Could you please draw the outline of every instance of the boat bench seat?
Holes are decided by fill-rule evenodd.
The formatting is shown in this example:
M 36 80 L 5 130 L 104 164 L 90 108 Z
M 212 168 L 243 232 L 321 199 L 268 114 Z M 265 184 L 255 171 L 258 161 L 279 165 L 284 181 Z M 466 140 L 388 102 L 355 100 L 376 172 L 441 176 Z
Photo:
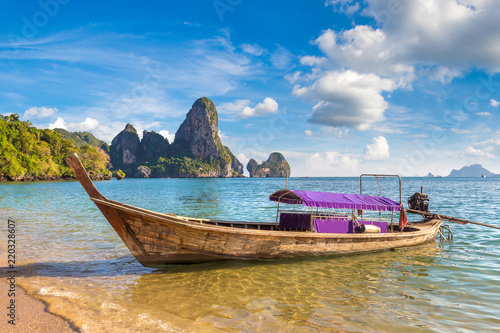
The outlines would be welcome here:
M 311 214 L 303 213 L 292 213 L 282 212 L 280 213 L 279 228 L 281 230 L 291 230 L 304 231 L 311 230 Z
M 357 228 L 351 219 L 346 216 L 325 217 L 327 216 L 319 218 L 315 217 L 313 225 L 314 230 L 319 233 L 353 233 L 357 232 Z M 280 230 L 299 231 L 307 231 L 311 230 L 311 214 L 303 213 L 293 213 L 283 212 L 280 213 L 279 228 Z M 358 221 L 362 224 L 374 225 L 380 227 L 382 233 L 386 233 L 387 229 L 387 222 L 373 221 Z
M 358 228 L 352 220 L 347 218 L 338 217 L 334 218 L 314 219 L 314 229 L 319 233 L 356 233 Z M 386 233 L 387 229 L 387 222 L 373 221 L 359 221 L 360 224 L 373 225 L 380 227 L 382 233 Z

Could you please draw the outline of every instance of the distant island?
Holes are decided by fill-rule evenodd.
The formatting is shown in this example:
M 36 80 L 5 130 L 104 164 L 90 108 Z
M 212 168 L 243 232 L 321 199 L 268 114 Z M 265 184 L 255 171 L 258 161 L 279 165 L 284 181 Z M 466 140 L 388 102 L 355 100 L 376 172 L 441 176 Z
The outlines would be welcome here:
M 254 159 L 250 159 L 247 165 L 247 170 L 249 171 L 250 177 L 286 177 L 290 176 L 290 167 L 288 163 L 282 154 L 278 152 L 273 152 L 268 159 L 268 160 L 259 165 Z
M 463 167 L 459 170 L 453 169 L 447 177 L 500 177 L 500 174 L 495 174 L 486 169 L 479 164 L 472 164 L 474 165 L 466 166 Z M 429 174 L 425 177 L 436 177 L 431 173 L 427 173 Z
M 72 132 L 62 129 L 37 129 L 28 121 L 19 121 L 19 115 L 0 116 L 0 137 L 7 147 L 0 152 L 0 181 L 24 181 L 68 179 L 74 177 L 63 161 L 64 157 L 75 151 L 79 154 L 84 165 L 95 180 L 111 179 L 112 175 L 120 179 L 125 177 L 140 178 L 170 178 L 243 177 L 243 165 L 227 146 L 223 145 L 218 134 L 218 116 L 214 103 L 205 96 L 195 101 L 175 135 L 175 140 L 171 143 L 161 135 L 153 131 L 143 131 L 142 141 L 133 125 L 129 124 L 113 139 L 110 146 L 87 132 Z M 247 166 L 251 177 L 285 177 L 290 175 L 290 167 L 282 154 L 274 151 L 267 160 L 260 165 L 252 158 Z
M 479 164 L 472 164 L 474 165 L 466 166 L 463 167 L 459 170 L 453 169 L 450 174 L 446 177 L 500 177 L 500 175 L 499 174 L 495 174 L 484 168 Z

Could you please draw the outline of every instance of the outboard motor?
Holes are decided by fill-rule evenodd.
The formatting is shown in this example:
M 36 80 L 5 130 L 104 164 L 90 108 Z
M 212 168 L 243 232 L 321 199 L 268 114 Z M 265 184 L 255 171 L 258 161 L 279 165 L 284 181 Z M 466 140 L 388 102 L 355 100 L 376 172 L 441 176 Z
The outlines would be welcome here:
M 408 204 L 410 209 L 415 210 L 426 212 L 429 212 L 429 208 L 428 204 L 429 198 L 428 200 L 428 195 L 425 194 L 420 192 L 416 192 L 415 194 L 411 196 L 408 200 Z

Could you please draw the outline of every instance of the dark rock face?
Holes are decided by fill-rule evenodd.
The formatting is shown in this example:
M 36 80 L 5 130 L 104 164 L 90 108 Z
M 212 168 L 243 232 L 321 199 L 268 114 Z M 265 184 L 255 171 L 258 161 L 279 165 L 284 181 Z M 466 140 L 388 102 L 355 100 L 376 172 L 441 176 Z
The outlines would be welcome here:
M 111 162 L 115 170 L 122 169 L 128 174 L 136 177 L 243 177 L 243 166 L 227 147 L 222 145 L 218 132 L 218 116 L 214 103 L 209 99 L 205 97 L 196 100 L 185 119 L 176 133 L 174 142 L 171 144 L 158 133 L 145 131 L 141 142 L 133 125 L 127 124 L 126 128 L 113 139 L 110 150 Z
M 160 157 L 165 157 L 168 152 L 169 144 L 168 139 L 164 138 L 161 134 L 154 132 L 143 131 L 143 137 L 141 142 L 143 155 L 142 160 L 150 162 L 155 162 Z
M 242 175 L 243 169 L 241 164 L 233 154 L 227 148 L 222 145 L 218 132 L 218 115 L 214 103 L 209 99 L 204 97 L 197 100 L 194 104 L 176 133 L 174 142 L 172 146 L 172 153 L 200 159 L 204 162 L 214 165 L 216 161 L 218 165 L 218 171 L 212 170 L 209 172 L 200 172 L 199 177 L 237 177 Z
M 127 124 L 124 130 L 117 135 L 112 141 L 110 149 L 110 153 L 111 163 L 115 169 L 121 168 L 125 168 L 139 161 L 141 157 L 142 149 L 139 138 L 137 132 L 133 126 L 129 124 Z
M 224 147 L 229 155 L 230 155 L 231 161 L 231 169 L 235 171 L 235 172 L 239 174 L 243 174 L 244 170 L 244 166 L 243 165 L 230 150 L 227 146 L 224 146 Z
M 247 165 L 247 170 L 249 171 L 250 175 L 250 177 L 255 177 L 252 175 L 256 175 L 258 172 L 259 166 L 255 159 L 250 159 Z
M 186 116 L 186 118 L 179 128 L 175 135 L 175 142 L 181 143 L 190 151 L 193 157 L 198 157 L 207 162 L 210 156 L 217 158 L 221 155 L 220 147 L 222 147 L 218 133 L 218 117 L 215 106 L 212 101 L 205 97 L 196 100 L 191 109 Z
M 137 166 L 135 177 L 138 178 L 149 178 L 151 174 L 151 169 L 145 166 L 139 166 L 138 168 Z
M 290 176 L 291 172 L 289 164 L 281 153 L 275 152 L 270 155 L 267 161 L 263 162 L 260 166 L 254 159 L 251 159 L 247 165 L 247 169 L 250 173 L 250 177 L 285 177 Z

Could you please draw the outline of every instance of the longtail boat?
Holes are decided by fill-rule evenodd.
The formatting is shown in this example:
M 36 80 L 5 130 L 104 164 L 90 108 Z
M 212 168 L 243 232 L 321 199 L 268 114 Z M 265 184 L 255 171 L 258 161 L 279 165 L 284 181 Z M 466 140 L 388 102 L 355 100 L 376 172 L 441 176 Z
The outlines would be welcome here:
M 80 161 L 78 155 L 74 154 L 66 158 L 66 162 L 87 193 L 137 260 L 143 265 L 149 267 L 160 267 L 171 264 L 188 263 L 197 263 L 233 259 L 260 260 L 264 259 L 295 258 L 349 254 L 393 249 L 418 245 L 434 240 L 442 222 L 434 216 L 425 217 L 417 222 L 406 223 L 406 217 L 402 204 L 384 197 L 359 194 L 347 194 L 290 190 L 282 189 L 270 195 L 270 200 L 277 202 L 276 221 L 266 222 L 242 222 L 184 217 L 171 213 L 160 213 L 136 207 L 108 199 L 98 191 Z M 399 223 L 393 223 L 396 212 L 400 217 Z

